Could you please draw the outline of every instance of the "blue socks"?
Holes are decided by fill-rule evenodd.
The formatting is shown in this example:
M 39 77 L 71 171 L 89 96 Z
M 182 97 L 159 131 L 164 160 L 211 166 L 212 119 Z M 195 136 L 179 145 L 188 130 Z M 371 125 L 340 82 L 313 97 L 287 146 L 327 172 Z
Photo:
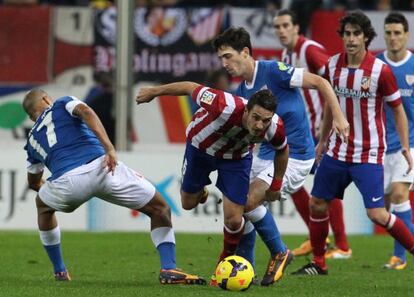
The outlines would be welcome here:
M 280 252 L 284 252 L 287 250 L 286 246 L 282 240 L 280 233 L 277 227 L 273 217 L 269 210 L 262 205 L 251 211 L 247 213 L 245 213 L 245 217 L 249 219 L 253 224 L 257 232 L 260 236 L 267 247 L 269 251 L 272 256 Z M 254 230 L 253 230 L 243 235 L 238 247 L 237 254 L 245 258 L 251 262 L 254 268 L 255 265 L 254 260 L 254 247 L 256 235 Z
M 39 231 L 40 238 L 43 245 L 49 257 L 49 258 L 53 265 L 55 273 L 60 272 L 67 271 L 63 260 L 61 249 L 60 236 L 60 230 L 59 226 L 54 227 L 56 228 L 50 230 L 44 231 Z
M 159 253 L 161 264 L 161 269 L 175 269 L 176 267 L 176 253 L 175 244 L 171 242 L 163 242 L 157 246 L 157 249 Z
M 158 251 L 160 258 L 161 265 L 161 269 L 166 269 L 164 270 L 172 269 L 176 269 L 176 252 L 175 237 L 173 229 L 170 227 L 159 227 L 151 230 L 151 238 L 154 244 Z
M 246 221 L 245 226 L 244 233 L 239 243 L 236 251 L 236 255 L 238 255 L 244 258 L 249 261 L 252 265 L 255 270 L 255 255 L 254 251 L 256 238 L 256 232 L 253 225 L 250 221 Z
M 61 249 L 61 243 L 54 245 L 44 245 L 44 247 L 53 265 L 54 269 L 54 273 L 66 271 L 66 268 L 64 263 L 63 260 Z
M 273 217 L 269 210 L 266 207 L 266 212 L 265 216 L 260 220 L 256 222 L 252 222 L 256 230 L 259 234 L 263 241 L 266 245 L 271 255 L 275 255 L 277 253 L 286 251 L 286 246 L 281 239 L 281 236 Z

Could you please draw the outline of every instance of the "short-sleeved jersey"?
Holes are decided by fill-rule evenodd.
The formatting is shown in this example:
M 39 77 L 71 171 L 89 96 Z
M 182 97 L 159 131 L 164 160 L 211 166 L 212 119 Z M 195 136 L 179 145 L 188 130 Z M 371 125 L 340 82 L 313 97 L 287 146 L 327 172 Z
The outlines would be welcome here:
M 304 68 L 305 70 L 318 75 L 323 75 L 325 66 L 329 58 L 329 56 L 322 45 L 312 40 L 306 38 L 302 35 L 300 35 L 293 51 L 289 52 L 286 48 L 282 51 L 282 55 L 281 57 L 283 62 L 298 68 Z M 324 101 L 318 90 L 312 89 L 300 89 L 306 108 L 311 131 L 314 138 L 318 136 L 323 114 Z
M 106 153 L 103 147 L 98 139 L 82 120 L 72 115 L 73 110 L 77 104 L 85 104 L 73 97 L 66 96 L 58 99 L 38 117 L 28 136 L 28 140 L 25 149 L 27 151 L 28 171 L 32 173 L 37 173 L 43 170 L 43 166 L 46 166 L 52 174 L 48 180 L 54 180 L 70 170 L 89 162 Z
M 244 99 L 229 93 L 209 88 L 202 86 L 198 86 L 194 91 L 192 95 L 193 100 L 201 107 L 194 115 L 191 122 L 187 128 L 187 141 L 197 148 L 211 155 L 221 159 L 240 159 L 246 156 L 250 153 L 254 143 L 259 143 L 266 140 L 273 146 L 273 150 L 281 150 L 285 148 L 287 144 L 284 128 L 283 121 L 275 114 L 268 129 L 258 136 L 253 136 L 242 126 L 242 119 L 247 101 Z
M 386 51 L 378 55 L 378 58 L 388 64 L 391 68 L 393 73 L 396 78 L 397 84 L 400 91 L 404 109 L 407 116 L 409 133 L 410 147 L 414 148 L 414 55 L 409 51 L 404 59 L 398 62 L 394 62 L 387 58 L 387 53 Z M 397 132 L 394 119 L 391 108 L 389 106 L 385 106 L 386 116 L 386 122 L 387 134 L 386 132 L 387 149 L 386 153 L 392 153 L 401 149 L 401 145 L 398 133 Z
M 395 78 L 389 66 L 368 52 L 367 53 L 359 68 L 351 68 L 347 67 L 346 54 L 342 53 L 331 57 L 327 65 L 325 77 L 328 78 L 338 98 L 342 112 L 346 117 L 350 125 L 350 131 L 347 145 L 336 133 L 331 133 L 328 148 L 327 154 L 335 159 L 348 162 L 357 163 L 372 163 L 383 164 L 384 151 L 386 150 L 385 127 L 384 100 L 390 106 L 396 106 L 401 103 L 400 94 L 398 90 Z
M 289 156 L 296 159 L 305 160 L 311 159 L 315 157 L 314 143 L 311 133 L 304 103 L 298 87 L 301 86 L 303 78 L 303 69 L 297 69 L 281 62 L 271 61 L 256 61 L 254 77 L 252 83 L 249 85 L 244 81 L 239 85 L 236 94 L 245 98 L 249 98 L 256 92 L 262 89 L 269 89 L 277 99 L 277 106 L 276 113 L 282 118 L 285 128 L 289 149 Z M 267 160 L 274 158 L 274 151 L 264 142 L 260 148 L 258 155 L 259 158 Z

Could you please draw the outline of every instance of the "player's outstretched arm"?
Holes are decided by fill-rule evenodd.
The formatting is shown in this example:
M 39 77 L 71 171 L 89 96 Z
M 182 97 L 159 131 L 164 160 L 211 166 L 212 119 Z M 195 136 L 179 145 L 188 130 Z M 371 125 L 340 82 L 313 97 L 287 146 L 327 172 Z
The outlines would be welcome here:
M 332 113 L 333 119 L 333 127 L 334 131 L 340 135 L 346 144 L 348 139 L 349 133 L 349 124 L 341 110 L 339 105 L 338 100 L 333 89 L 329 82 L 325 79 L 317 75 L 311 73 L 305 72 L 303 76 L 303 80 L 302 87 L 305 88 L 317 89 L 321 94 L 325 100 L 330 109 Z
M 413 166 L 413 160 L 410 151 L 409 139 L 408 130 L 408 123 L 405 111 L 402 104 L 400 104 L 392 108 L 394 118 L 397 131 L 399 135 L 400 139 L 402 153 L 404 156 L 408 164 L 408 167 L 406 172 L 407 174 L 412 170 Z
M 269 188 L 265 193 L 267 201 L 275 201 L 281 199 L 281 189 L 284 175 L 287 167 L 289 155 L 289 148 L 287 144 L 286 147 L 282 150 L 277 151 L 274 158 L 274 170 L 273 179 L 272 183 Z
M 106 154 L 104 161 L 104 167 L 107 167 L 109 172 L 114 173 L 115 168 L 117 164 L 117 158 L 116 154 L 115 149 L 109 138 L 103 125 L 99 118 L 96 114 L 90 107 L 85 104 L 78 104 L 73 111 L 73 114 L 83 120 L 87 125 L 94 133 L 100 141 L 103 146 L 105 150 Z
M 176 96 L 185 95 L 191 95 L 196 88 L 201 85 L 196 83 L 188 81 L 184 81 L 182 82 L 178 82 L 162 85 L 161 86 L 147 87 L 140 88 L 139 92 L 135 99 L 137 104 L 150 102 L 156 97 L 166 95 Z

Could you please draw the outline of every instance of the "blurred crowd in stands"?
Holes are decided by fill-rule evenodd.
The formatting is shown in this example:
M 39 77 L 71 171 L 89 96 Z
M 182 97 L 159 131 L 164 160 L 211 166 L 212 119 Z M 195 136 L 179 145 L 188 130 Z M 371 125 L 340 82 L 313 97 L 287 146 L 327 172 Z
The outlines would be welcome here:
M 343 10 L 361 9 L 364 10 L 414 10 L 414 0 L 135 0 L 137 6 L 167 6 L 184 7 L 195 6 L 199 7 L 208 6 L 226 5 L 244 7 L 258 7 L 277 8 L 289 8 L 293 10 L 297 10 L 312 11 L 316 9 Z M 100 8 L 104 8 L 114 4 L 114 0 L 36 0 L 0 0 L 0 4 L 28 5 L 43 4 L 59 5 L 82 6 L 86 6 L 91 5 Z

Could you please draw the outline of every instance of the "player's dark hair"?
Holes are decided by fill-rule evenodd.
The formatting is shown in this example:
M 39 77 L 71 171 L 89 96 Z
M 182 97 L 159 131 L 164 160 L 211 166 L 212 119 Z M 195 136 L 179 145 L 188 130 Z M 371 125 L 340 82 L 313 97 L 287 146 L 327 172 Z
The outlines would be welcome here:
M 406 18 L 402 13 L 396 12 L 390 12 L 387 16 L 384 21 L 384 25 L 388 24 L 392 24 L 394 23 L 398 24 L 402 24 L 404 29 L 404 32 L 408 32 L 409 30 L 409 26 L 408 22 Z
M 340 20 L 340 27 L 337 32 L 338 32 L 341 37 L 343 37 L 346 25 L 349 24 L 360 27 L 364 34 L 364 35 L 367 39 L 365 46 L 367 48 L 368 48 L 371 42 L 377 35 L 372 25 L 370 20 L 363 12 L 358 10 L 358 11 L 349 12 L 349 13 Z
M 277 14 L 277 17 L 281 16 L 288 15 L 291 17 L 292 24 L 295 25 L 299 25 L 299 22 L 297 14 L 293 11 L 288 9 L 281 9 L 283 10 L 279 10 Z
M 252 57 L 252 48 L 249 33 L 243 28 L 237 28 L 231 27 L 220 34 L 213 39 L 212 44 L 213 47 L 216 52 L 222 47 L 227 46 L 232 47 L 235 51 L 241 52 L 245 46 L 249 49 L 249 53 Z
M 255 105 L 258 105 L 265 109 L 270 111 L 275 112 L 277 105 L 277 100 L 270 90 L 264 89 L 266 90 L 261 90 L 253 94 L 249 100 L 247 104 L 247 109 L 248 111 L 252 110 Z

